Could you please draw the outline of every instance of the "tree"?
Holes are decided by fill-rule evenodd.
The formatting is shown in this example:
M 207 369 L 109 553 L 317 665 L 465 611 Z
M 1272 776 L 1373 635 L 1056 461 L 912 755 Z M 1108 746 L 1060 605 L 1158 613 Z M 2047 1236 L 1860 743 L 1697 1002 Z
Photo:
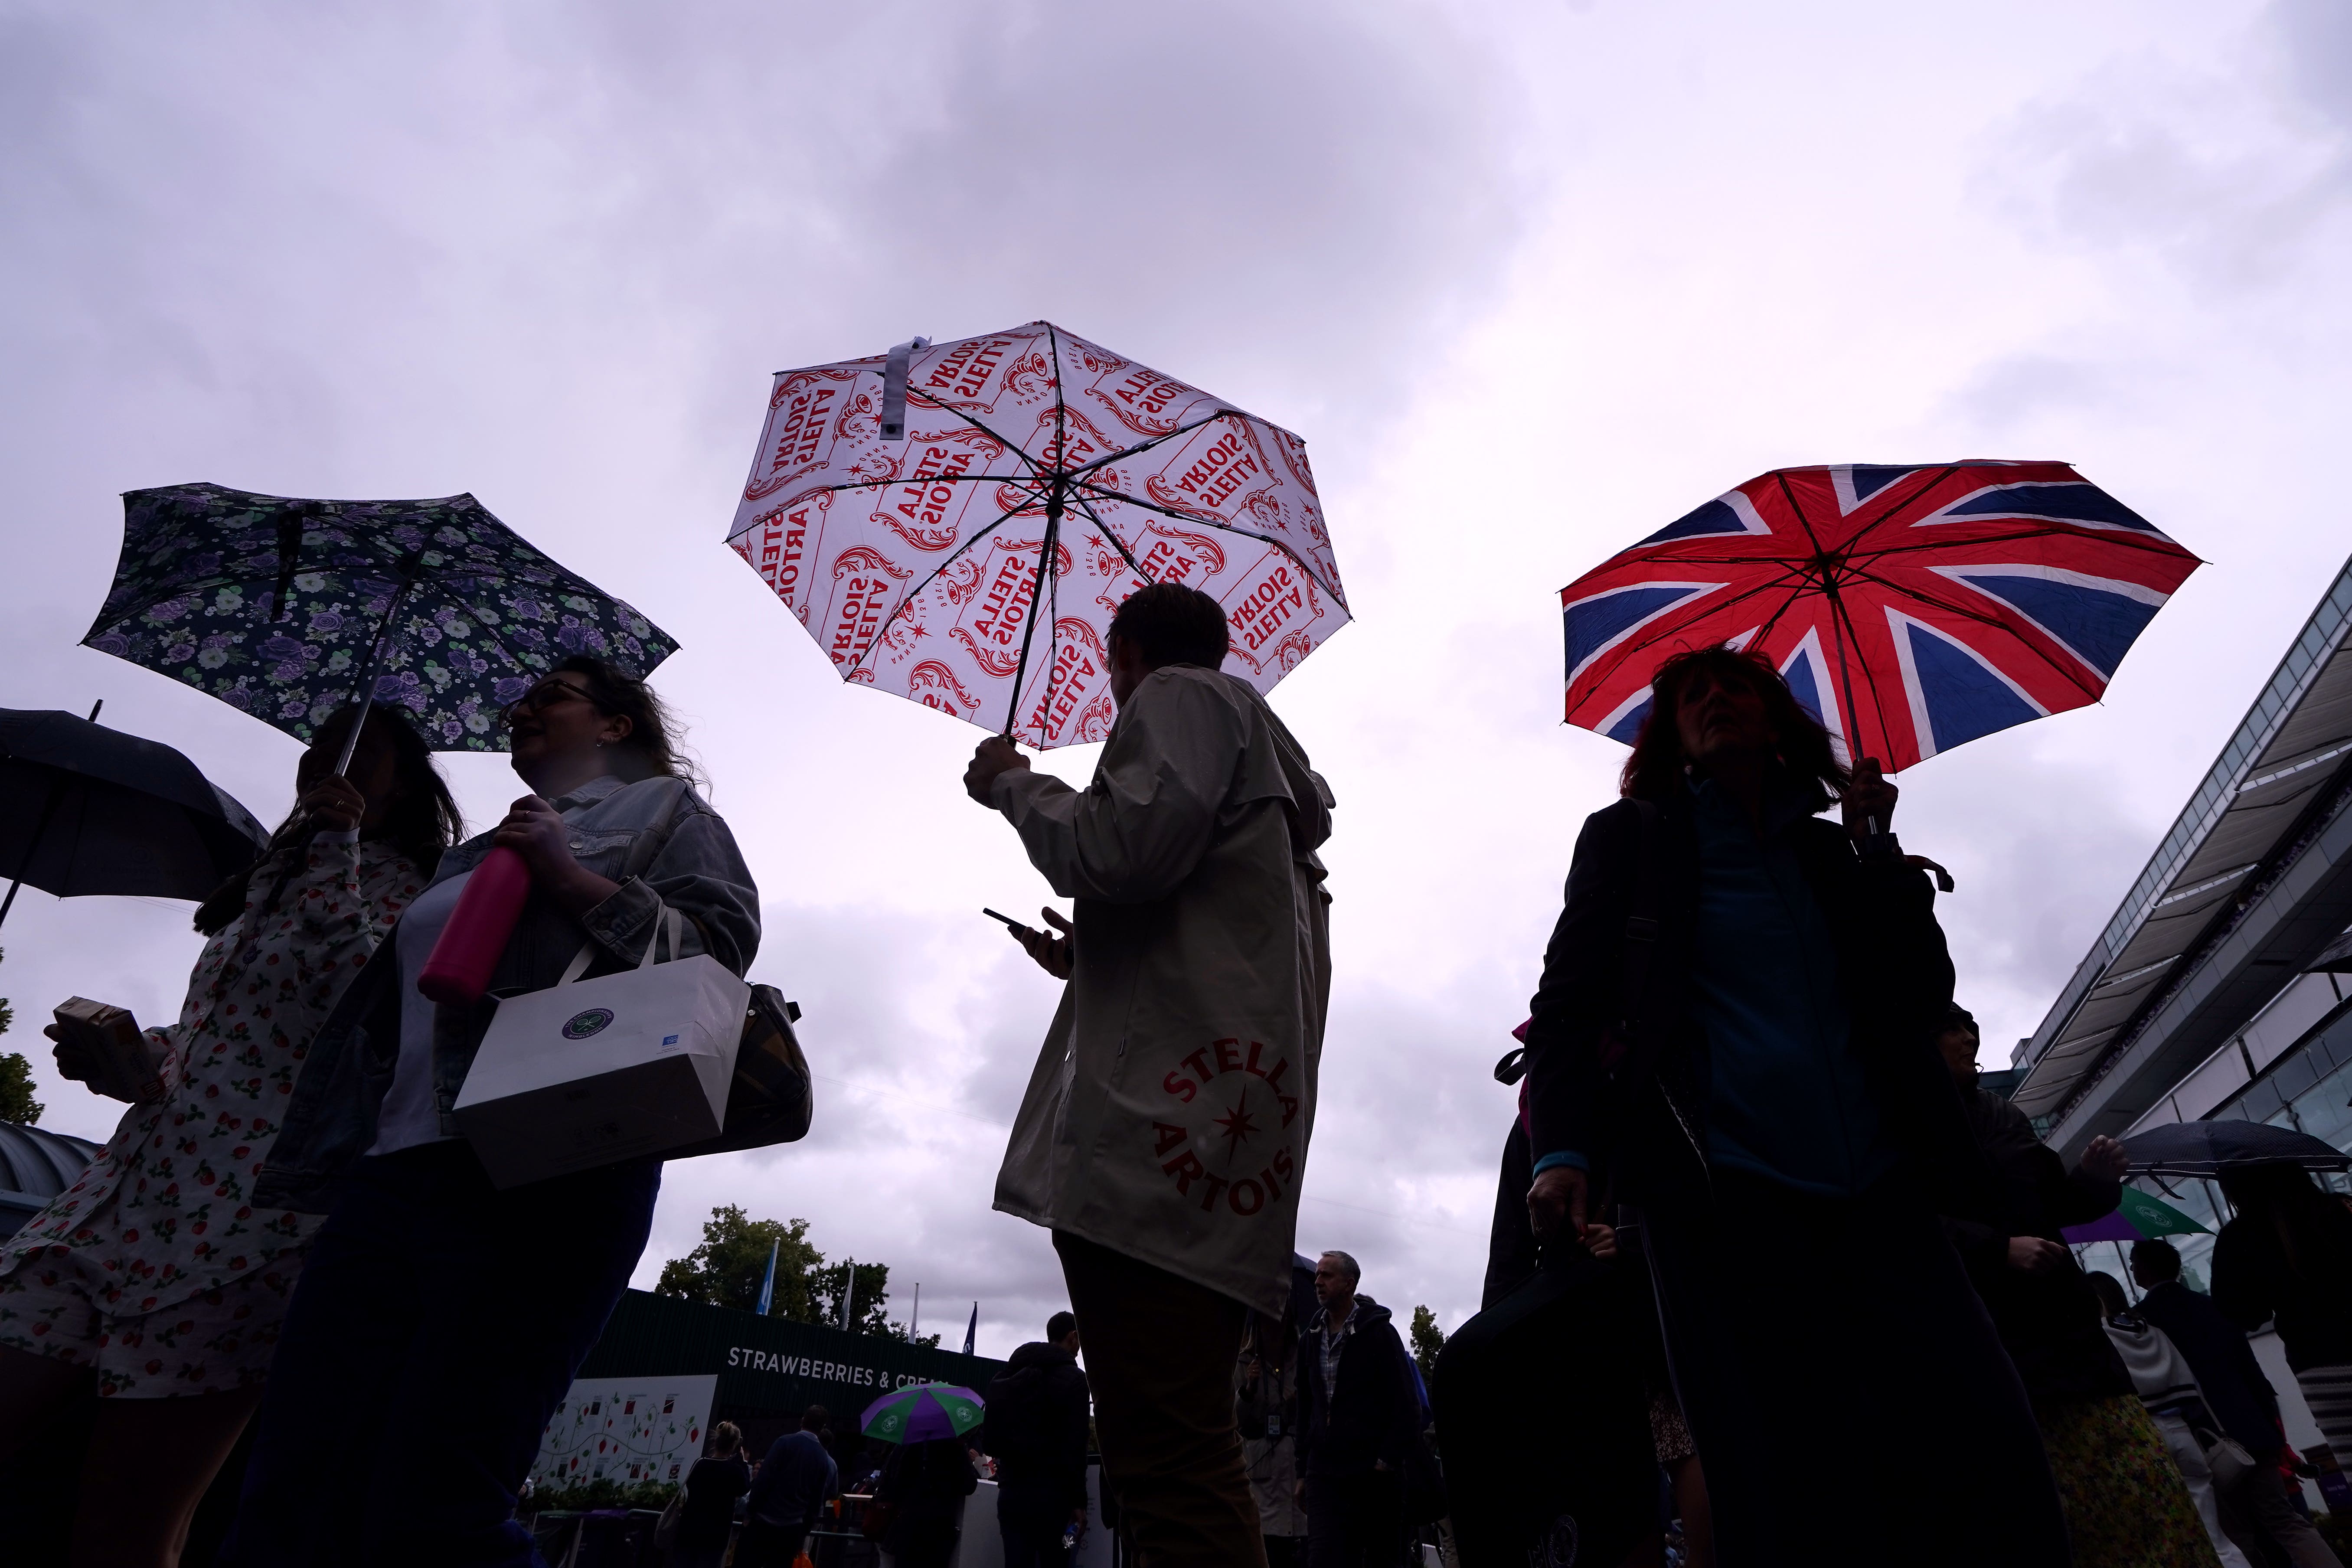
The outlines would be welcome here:
M 804 1322 L 820 1321 L 815 1279 L 825 1259 L 806 1237 L 809 1221 L 751 1220 L 739 1205 L 715 1207 L 704 1228 L 702 1243 L 685 1258 L 666 1263 L 654 1293 L 745 1310 L 756 1310 L 772 1249 L 777 1263 L 771 1315 Z
M 0 1121 L 29 1125 L 37 1122 L 46 1107 L 33 1098 L 33 1083 L 30 1061 L 21 1053 L 0 1054 Z M 6 998 L 0 998 L 0 1034 L 5 1034 L 13 1024 L 13 1012 Z
M 1431 1309 L 1424 1305 L 1415 1305 L 1410 1329 L 1411 1351 L 1426 1384 L 1433 1380 L 1438 1354 L 1446 1342 L 1447 1336 L 1438 1326 Z
M 755 1310 L 772 1248 L 777 1262 L 770 1315 L 791 1321 L 842 1327 L 843 1293 L 855 1270 L 850 1331 L 908 1342 L 908 1326 L 888 1318 L 888 1265 L 875 1263 L 828 1264 L 821 1251 L 807 1239 L 808 1220 L 751 1220 L 738 1205 L 715 1207 L 705 1226 L 702 1243 L 685 1258 L 666 1263 L 654 1293 L 745 1310 Z M 935 1333 L 912 1342 L 936 1347 L 940 1337 Z

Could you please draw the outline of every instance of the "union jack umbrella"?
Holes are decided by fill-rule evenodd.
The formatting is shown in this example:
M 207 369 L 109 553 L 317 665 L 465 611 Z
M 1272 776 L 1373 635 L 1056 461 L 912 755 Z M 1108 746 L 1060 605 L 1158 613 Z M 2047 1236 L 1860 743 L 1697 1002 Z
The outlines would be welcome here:
M 1286 430 L 1042 321 L 934 346 L 919 337 L 883 355 L 780 373 L 729 542 L 791 608 L 845 681 L 873 686 L 1044 748 L 1104 739 L 1113 719 L 1106 643 L 1112 611 L 1144 583 L 1172 581 L 1201 588 L 1223 606 L 1233 632 L 1227 669 L 1264 692 L 1349 618 L 1302 440 Z
M 2200 560 L 2064 463 L 1971 460 L 1937 465 L 1846 465 L 1775 469 L 1698 508 L 1563 588 L 1568 721 L 1631 743 L 1650 710 L 1650 680 L 1659 664 L 1678 650 L 1725 642 L 1767 654 L 1803 704 L 1855 755 L 1896 771 L 1985 734 L 2098 700 L 2130 645 Z

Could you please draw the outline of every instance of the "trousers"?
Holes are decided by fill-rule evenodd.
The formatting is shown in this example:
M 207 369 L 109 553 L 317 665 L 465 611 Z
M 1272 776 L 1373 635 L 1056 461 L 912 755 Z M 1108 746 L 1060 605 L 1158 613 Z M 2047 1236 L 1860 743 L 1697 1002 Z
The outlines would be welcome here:
M 2288 1499 L 2284 1480 L 2274 1463 L 2252 1458 L 2237 1443 L 2223 1438 L 2206 1453 L 2225 1520 L 2233 1514 L 2241 1522 L 2241 1534 L 2249 1527 L 2257 1540 L 2264 1538 L 2296 1568 L 2342 1568 L 2341 1563 L 2311 1522 Z
M 1641 1215 L 1675 1391 L 1703 1463 L 1721 1568 L 1823 1568 L 1879 1563 L 1887 1541 L 1904 1541 L 1906 1563 L 1965 1568 L 2067 1568 L 2068 1533 L 2035 1417 L 2021 1383 L 1933 1208 L 1891 1180 L 1851 1199 L 1818 1197 L 1720 1167 L 1712 1173 L 1713 1202 L 1649 1208 Z
M 1307 1568 L 1393 1568 L 1402 1555 L 1402 1489 L 1399 1477 L 1375 1471 L 1349 1475 L 1309 1475 L 1307 1486 L 1307 1530 L 1306 1553 Z
M 1069 1233 L 1055 1231 L 1054 1239 L 1083 1341 L 1104 1464 L 1104 1481 L 1116 1500 L 1120 1525 L 1135 1542 L 1140 1568 L 1265 1568 L 1265 1549 L 1244 1466 L 1233 1385 L 1246 1309 L 1236 1300 Z
M 1063 1536 L 1071 1521 L 1072 1509 L 1061 1500 L 1056 1489 L 1041 1481 L 999 1481 L 996 1502 L 997 1522 L 1003 1548 L 1004 1568 L 1064 1568 Z
M 2186 1421 L 2179 1415 L 2150 1414 L 2185 1483 L 2200 1521 L 2224 1568 L 2252 1568 L 2247 1558 L 2223 1530 L 2208 1456 Z
M 318 1235 L 289 1310 L 264 1398 L 234 1531 L 222 1560 L 235 1568 L 308 1568 L 319 1563 L 541 1567 L 529 1535 L 514 1516 L 518 1491 L 540 1447 L 544 1428 L 625 1288 L 646 1239 L 661 1178 L 658 1160 L 633 1162 L 498 1192 L 466 1143 L 450 1141 L 361 1159 Z

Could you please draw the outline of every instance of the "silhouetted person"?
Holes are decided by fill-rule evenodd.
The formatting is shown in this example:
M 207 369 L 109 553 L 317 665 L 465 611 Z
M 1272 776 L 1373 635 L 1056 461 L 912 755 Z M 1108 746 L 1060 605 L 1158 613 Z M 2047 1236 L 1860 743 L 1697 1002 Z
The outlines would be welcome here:
M 1328 898 L 1317 849 L 1329 835 L 1332 797 L 1296 740 L 1250 684 L 1219 671 L 1232 637 L 1224 611 L 1201 592 L 1163 581 L 1129 595 L 1111 620 L 1101 686 L 1118 708 L 1094 778 L 1083 792 L 1034 771 L 1003 736 L 982 743 L 964 778 L 969 795 L 1004 815 L 1056 893 L 1076 900 L 1075 926 L 1048 912 L 1066 938 L 1015 931 L 1039 965 L 1069 982 L 1025 1095 L 998 1181 L 995 1207 L 1051 1228 L 1086 1344 L 1106 1478 L 1143 1560 L 1156 1568 L 1257 1566 L 1264 1553 L 1238 1438 L 1231 1377 L 1246 1310 L 1279 1313 L 1286 1300 L 1329 981 Z M 1079 676 L 1095 665 L 1077 644 L 1055 700 L 1097 701 Z
M 1725 1563 L 1873 1563 L 1894 1539 L 1917 1562 L 2060 1566 L 2069 1560 L 2064 1523 L 2026 1394 L 1937 1217 L 1983 1209 L 1990 1184 L 1934 1044 L 1954 980 L 1926 873 L 1907 865 L 1889 827 L 1898 794 L 1868 759 L 1849 772 L 1822 726 L 1766 659 L 1718 646 L 1674 656 L 1659 667 L 1618 803 L 1587 819 L 1527 1034 L 1534 1180 L 1528 1200 L 1538 1237 L 1585 1233 L 1590 1167 L 1610 1161 L 1618 1195 L 1640 1212 L 1683 1410 L 1705 1465 L 1718 1552 Z M 1835 800 L 1843 826 L 1815 819 Z
M 1065 1531 L 1087 1524 L 1087 1464 L 1090 1403 L 1087 1378 L 1076 1363 L 1083 1342 L 1075 1315 L 1064 1310 L 1048 1319 L 1045 1340 L 1019 1346 L 986 1390 L 984 1447 L 997 1464 L 997 1516 L 1006 1568 L 1062 1568 Z

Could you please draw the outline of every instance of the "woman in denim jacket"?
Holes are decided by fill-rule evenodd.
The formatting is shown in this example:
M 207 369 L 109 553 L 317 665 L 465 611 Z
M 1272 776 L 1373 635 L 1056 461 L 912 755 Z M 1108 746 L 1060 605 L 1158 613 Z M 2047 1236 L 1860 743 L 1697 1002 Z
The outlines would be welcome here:
M 707 952 L 740 975 L 751 962 L 760 934 L 757 890 L 727 827 L 683 776 L 661 703 L 645 686 L 599 659 L 567 658 L 507 710 L 515 770 L 530 788 L 495 831 L 448 851 L 430 886 L 356 980 L 313 1044 L 255 1200 L 326 1215 L 280 1337 L 227 1562 L 247 1565 L 341 1561 L 356 1545 L 366 1561 L 526 1564 L 536 1560 L 514 1506 L 544 1427 L 625 1286 L 646 1242 L 661 1177 L 659 1158 L 641 1158 L 499 1192 L 457 1130 L 451 1109 L 496 1008 L 495 995 L 551 987 L 585 942 L 598 948 L 591 975 L 635 965 L 669 910 L 684 915 L 684 952 Z M 514 847 L 530 867 L 533 889 L 479 1005 L 437 1006 L 416 993 L 416 978 L 469 873 L 493 846 Z

